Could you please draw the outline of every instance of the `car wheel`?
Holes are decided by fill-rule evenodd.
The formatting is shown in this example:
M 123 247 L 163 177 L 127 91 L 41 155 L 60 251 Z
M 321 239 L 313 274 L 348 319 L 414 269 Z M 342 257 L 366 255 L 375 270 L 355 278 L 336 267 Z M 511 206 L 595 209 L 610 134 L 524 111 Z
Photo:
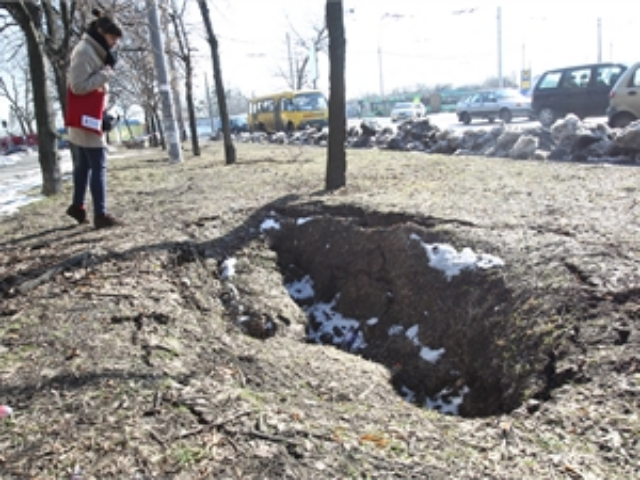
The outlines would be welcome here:
M 539 112 L 538 117 L 539 122 L 545 127 L 550 127 L 555 121 L 557 116 L 553 109 L 546 107 Z
M 631 123 L 638 119 L 634 115 L 627 113 L 620 113 L 610 120 L 609 124 L 613 128 L 625 128 Z
M 463 124 L 468 125 L 471 123 L 471 117 L 468 112 L 464 112 L 460 115 L 460 119 Z
M 505 109 L 500 110 L 499 115 L 500 120 L 501 120 L 505 123 L 510 123 L 512 119 L 512 114 L 510 110 L 505 108 Z

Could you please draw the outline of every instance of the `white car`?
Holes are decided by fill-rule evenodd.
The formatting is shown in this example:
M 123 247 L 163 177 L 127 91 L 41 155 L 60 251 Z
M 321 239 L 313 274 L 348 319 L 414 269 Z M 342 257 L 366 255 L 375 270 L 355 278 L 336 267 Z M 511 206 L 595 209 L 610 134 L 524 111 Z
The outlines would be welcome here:
M 410 119 L 420 118 L 426 115 L 426 108 L 424 104 L 417 102 L 404 102 L 400 103 L 396 103 L 393 108 L 391 112 L 391 118 L 392 122 Z

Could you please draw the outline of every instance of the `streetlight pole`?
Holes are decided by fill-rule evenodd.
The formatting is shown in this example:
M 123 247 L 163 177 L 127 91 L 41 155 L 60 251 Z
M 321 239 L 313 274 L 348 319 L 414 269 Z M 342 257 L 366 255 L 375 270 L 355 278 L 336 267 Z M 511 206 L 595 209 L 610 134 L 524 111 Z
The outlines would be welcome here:
M 394 13 L 384 13 L 380 18 L 379 24 L 378 39 L 378 53 L 379 75 L 379 80 L 380 96 L 384 98 L 383 62 L 382 43 L 381 39 L 382 35 L 382 29 L 383 21 L 387 18 L 394 20 L 398 20 L 412 15 L 406 15 Z
M 379 80 L 380 98 L 384 97 L 384 92 L 383 71 L 382 51 L 381 47 L 380 40 L 379 38 L 378 51 L 379 75 Z
M 157 77 L 159 85 L 159 91 L 162 101 L 163 125 L 171 163 L 180 163 L 183 161 L 181 148 L 179 140 L 171 89 L 166 65 L 166 61 L 160 29 L 156 0 L 146 0 L 150 27 L 151 41 L 153 48 L 154 60 Z
M 597 59 L 598 63 L 602 63 L 602 23 L 601 18 L 597 18 L 597 36 L 598 40 L 597 51 Z
M 499 88 L 503 88 L 504 84 L 503 78 L 502 63 L 502 18 L 501 9 L 500 5 L 497 9 L 497 31 L 498 53 L 498 78 Z

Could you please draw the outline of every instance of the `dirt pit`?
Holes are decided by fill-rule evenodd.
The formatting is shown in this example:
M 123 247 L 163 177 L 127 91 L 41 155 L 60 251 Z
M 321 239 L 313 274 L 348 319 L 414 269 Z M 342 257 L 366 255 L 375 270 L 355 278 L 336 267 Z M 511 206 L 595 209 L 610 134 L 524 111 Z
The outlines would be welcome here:
M 526 300 L 511 290 L 505 280 L 505 263 L 489 245 L 478 246 L 466 243 L 453 229 L 427 218 L 410 217 L 400 214 L 366 214 L 353 207 L 316 209 L 308 204 L 273 213 L 260 225 L 275 252 L 289 293 L 307 314 L 307 337 L 310 342 L 332 345 L 386 366 L 392 373 L 392 383 L 400 395 L 416 405 L 466 417 L 483 417 L 509 412 L 531 397 L 544 398 L 550 389 L 549 358 L 544 354 L 546 337 L 526 320 Z

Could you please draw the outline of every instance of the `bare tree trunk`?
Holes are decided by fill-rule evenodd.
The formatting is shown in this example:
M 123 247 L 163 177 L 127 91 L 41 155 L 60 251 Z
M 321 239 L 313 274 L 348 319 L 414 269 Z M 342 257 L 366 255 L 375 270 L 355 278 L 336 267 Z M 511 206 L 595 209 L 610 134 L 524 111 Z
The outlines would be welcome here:
M 25 123 L 25 122 L 20 114 L 17 113 L 15 108 L 12 108 L 14 115 L 20 126 L 23 136 L 25 136 L 29 133 L 33 133 L 30 131 L 33 130 L 29 127 L 28 129 Z
M 127 129 L 127 131 L 129 135 L 129 140 L 133 140 L 134 138 L 134 136 L 131 128 L 129 119 L 127 117 L 125 113 L 123 116 L 123 120 Z
M 223 82 L 222 80 L 217 38 L 215 37 L 206 0 L 198 0 L 198 1 L 207 32 L 208 40 L 211 50 L 216 91 L 217 98 L 224 139 L 226 164 L 229 165 L 236 162 L 236 152 L 231 138 L 230 125 Z
M 302 90 L 304 87 L 306 76 L 306 70 L 309 59 L 307 55 L 298 67 L 297 74 L 296 84 L 295 89 L 298 90 Z
M 35 113 L 38 136 L 38 151 L 43 180 L 42 191 L 43 195 L 48 196 L 60 193 L 62 184 L 53 111 L 50 98 L 49 86 L 47 80 L 45 60 L 46 56 L 37 33 L 42 31 L 41 19 L 38 5 L 34 3 L 16 3 L 5 6 L 20 27 L 26 38 Z
M 59 9 L 53 8 L 51 2 L 43 2 L 43 10 L 47 24 L 50 38 L 45 47 L 45 53 L 46 53 L 53 71 L 58 98 L 62 111 L 63 119 L 66 115 L 67 107 L 67 100 L 66 96 L 67 86 L 67 73 L 70 65 L 71 41 L 70 43 L 73 26 L 73 20 L 76 10 L 76 2 L 64 0 L 59 2 Z M 70 149 L 73 165 L 77 164 L 78 156 L 78 150 L 74 148 Z
M 152 110 L 152 115 L 154 119 L 155 130 L 157 134 L 159 145 L 162 150 L 166 150 L 165 136 L 164 134 L 163 123 L 161 120 L 160 115 L 156 109 Z
M 179 58 L 183 61 L 185 68 L 185 87 L 191 139 L 193 156 L 199 156 L 201 154 L 197 129 L 195 106 L 193 100 L 193 69 L 188 36 L 185 27 L 184 22 L 175 4 L 172 0 L 172 12 L 170 16 L 174 29 L 180 55 Z
M 325 188 L 329 190 L 336 190 L 346 185 L 346 153 L 345 149 L 346 133 L 345 89 L 345 50 L 346 44 L 344 28 L 344 16 L 342 0 L 326 0 L 326 19 L 329 36 L 330 74 L 329 123 L 328 153 Z
M 186 66 L 186 78 L 185 82 L 187 106 L 189 117 L 189 122 L 192 144 L 193 155 L 198 156 L 201 154 L 197 129 L 195 107 L 193 100 L 192 67 L 191 68 L 190 60 Z

